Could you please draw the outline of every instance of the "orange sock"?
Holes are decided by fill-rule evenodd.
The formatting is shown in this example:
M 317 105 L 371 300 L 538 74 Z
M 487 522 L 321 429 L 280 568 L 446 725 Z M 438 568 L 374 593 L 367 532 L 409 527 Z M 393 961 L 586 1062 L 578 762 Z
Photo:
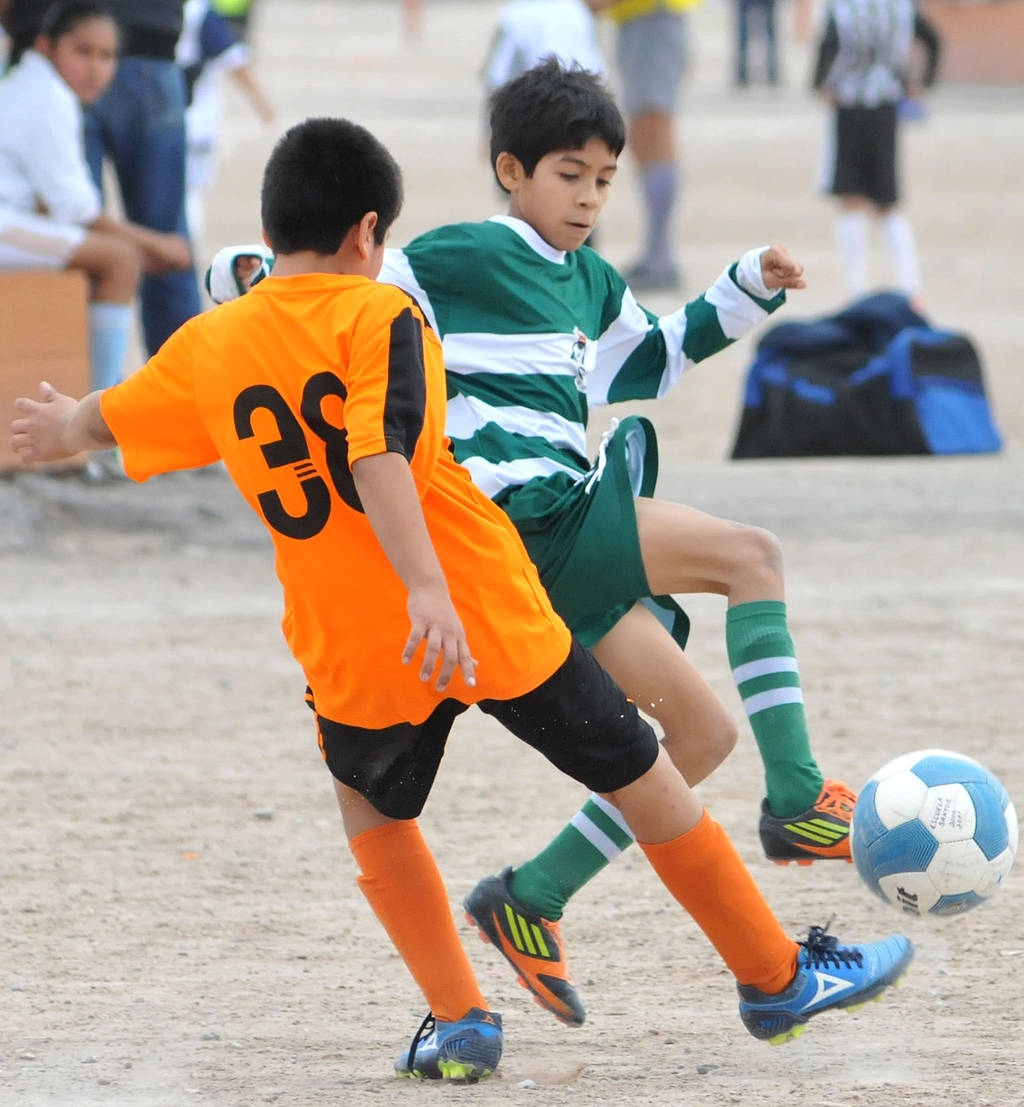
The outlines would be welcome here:
M 788 939 L 724 830 L 705 810 L 695 828 L 663 844 L 640 844 L 662 882 L 701 927 L 740 984 L 751 985 L 772 994 L 782 991 L 795 976 L 798 945 Z
M 391 822 L 357 835 L 348 843 L 362 874 L 356 878 L 360 887 L 422 991 L 431 1010 L 438 1020 L 452 1021 L 462 1018 L 473 1006 L 488 1009 L 457 933 L 441 875 L 415 820 Z

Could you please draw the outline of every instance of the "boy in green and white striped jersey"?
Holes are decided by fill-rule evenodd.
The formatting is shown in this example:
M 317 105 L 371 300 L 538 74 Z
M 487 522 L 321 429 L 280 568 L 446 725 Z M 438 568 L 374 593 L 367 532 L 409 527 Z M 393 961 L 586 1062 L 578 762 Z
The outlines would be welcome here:
M 744 335 L 784 302 L 784 290 L 804 288 L 803 269 L 778 245 L 750 251 L 723 272 L 705 293 L 660 319 L 639 305 L 620 274 L 585 243 L 603 207 L 626 139 L 622 116 L 599 77 L 548 59 L 496 91 L 491 102 L 491 154 L 497 180 L 509 197 L 509 212 L 486 221 L 441 227 L 386 253 L 380 277 L 412 295 L 443 341 L 449 392 L 447 427 L 455 456 L 514 521 L 559 614 L 635 703 L 662 726 L 665 748 L 692 786 L 726 758 L 736 740 L 735 720 L 683 652 L 689 623 L 672 594 L 713 593 L 727 597 L 726 638 L 729 660 L 764 763 L 766 787 L 758 828 L 766 855 L 779 862 L 849 857 L 849 823 L 855 797 L 843 783 L 824 779 L 810 749 L 795 655 L 786 620 L 782 558 L 777 538 L 765 531 L 652 497 L 657 474 L 657 446 L 651 422 L 631 415 L 612 427 L 592 464 L 585 454 L 589 406 L 663 396 L 685 370 Z M 595 794 L 538 856 L 479 883 L 466 901 L 468 915 L 504 954 L 543 1006 L 570 1025 L 582 1024 L 584 1011 L 567 973 L 558 922 L 570 897 L 633 841 L 624 820 L 610 803 Z M 252 248 L 221 251 L 211 279 L 239 253 Z M 524 940 L 523 934 L 544 934 L 545 942 Z
M 685 308 L 659 318 L 639 306 L 620 274 L 585 243 L 605 203 L 625 137 L 618 108 L 597 77 L 548 60 L 496 92 L 491 100 L 491 159 L 498 182 L 510 198 L 508 214 L 480 223 L 442 227 L 387 255 L 380 279 L 396 283 L 416 299 L 442 338 L 449 384 L 447 428 L 457 459 L 469 469 L 476 483 L 512 516 L 558 612 L 639 707 L 661 723 L 666 747 L 691 784 L 703 779 L 731 750 L 737 731 L 731 714 L 684 655 L 687 620 L 670 595 L 706 591 L 727 596 L 727 652 L 764 761 L 767 791 L 761 815 L 761 837 L 768 857 L 781 861 L 849 856 L 848 831 L 854 796 L 843 784 L 824 780 L 810 749 L 795 654 L 786 623 L 782 556 L 774 535 L 653 498 L 657 444 L 649 421 L 630 416 L 609 432 L 594 463 L 585 456 L 589 406 L 663 396 L 685 370 L 738 339 L 783 303 L 785 288 L 804 288 L 803 269 L 780 246 L 750 251 Z M 568 979 L 557 923 L 569 898 L 632 840 L 624 822 L 612 805 L 594 795 L 539 856 L 476 887 L 465 905 L 472 919 L 503 952 L 543 1005 L 569 1024 L 583 1022 L 583 1008 Z M 546 950 L 524 948 L 507 909 L 551 935 Z

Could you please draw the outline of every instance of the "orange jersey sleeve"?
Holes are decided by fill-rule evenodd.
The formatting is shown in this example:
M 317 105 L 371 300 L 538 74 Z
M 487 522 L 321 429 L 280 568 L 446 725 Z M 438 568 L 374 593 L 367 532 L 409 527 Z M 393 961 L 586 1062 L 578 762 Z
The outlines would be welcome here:
M 141 481 L 158 473 L 207 465 L 220 457 L 201 416 L 196 401 L 192 337 L 197 327 L 197 320 L 191 320 L 169 338 L 152 361 L 115 387 L 107 390 L 101 397 L 101 412 L 121 448 L 124 467 L 129 477 Z
M 508 699 L 535 688 L 562 663 L 569 649 L 569 633 L 550 605 L 522 543 L 505 514 L 480 492 L 450 454 L 444 434 L 446 392 L 440 343 L 413 302 L 398 289 L 358 277 L 309 274 L 265 279 L 246 296 L 189 321 L 137 374 L 105 395 L 102 410 L 124 453 L 126 470 L 135 478 L 222 458 L 240 491 L 271 532 L 285 600 L 284 633 L 313 690 L 319 713 L 338 722 L 371 728 L 424 720 L 442 697 L 400 658 L 408 631 L 407 594 L 364 515 L 350 470 L 353 460 L 386 451 L 402 453 L 410 465 L 431 537 L 478 666 L 476 686 L 468 688 L 457 675 L 446 694 L 470 703 L 485 698 Z

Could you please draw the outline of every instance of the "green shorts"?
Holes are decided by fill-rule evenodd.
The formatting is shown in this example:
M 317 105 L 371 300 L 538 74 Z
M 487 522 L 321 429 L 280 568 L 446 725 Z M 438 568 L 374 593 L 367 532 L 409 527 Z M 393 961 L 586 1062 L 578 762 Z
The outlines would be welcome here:
M 608 434 L 594 466 L 582 481 L 573 481 L 569 473 L 534 479 L 497 501 L 515 523 L 554 606 L 579 641 L 588 648 L 597 643 L 639 599 L 645 601 L 682 648 L 686 644 L 690 622 L 681 607 L 669 596 L 652 597 L 642 561 L 634 505 L 636 496 L 651 497 L 656 483 L 658 463 L 655 431 L 648 419 L 629 415 Z

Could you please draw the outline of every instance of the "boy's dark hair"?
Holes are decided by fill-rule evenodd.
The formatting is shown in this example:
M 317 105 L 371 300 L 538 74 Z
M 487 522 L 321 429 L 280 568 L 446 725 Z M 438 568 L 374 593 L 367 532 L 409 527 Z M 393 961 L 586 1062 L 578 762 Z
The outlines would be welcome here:
M 403 197 L 401 171 L 389 152 L 367 129 L 341 118 L 311 118 L 290 128 L 276 144 L 264 172 L 261 195 L 262 226 L 274 253 L 287 254 L 310 250 L 322 255 L 336 252 L 349 230 L 371 211 L 379 215 L 373 236 L 380 246 L 401 209 Z
M 600 138 L 617 157 L 625 146 L 626 130 L 623 118 L 611 94 L 599 76 L 578 66 L 566 69 L 555 55 L 550 55 L 529 70 L 498 88 L 490 97 L 490 154 L 492 169 L 500 152 L 509 152 L 519 160 L 528 176 L 532 175 L 539 161 L 552 151 L 581 149 L 591 138 Z
M 100 0 L 58 0 L 44 11 L 38 29 L 38 36 L 45 37 L 52 43 L 75 30 L 81 24 L 98 18 L 109 19 L 117 29 L 120 37 L 120 26 L 115 16 L 108 6 Z

